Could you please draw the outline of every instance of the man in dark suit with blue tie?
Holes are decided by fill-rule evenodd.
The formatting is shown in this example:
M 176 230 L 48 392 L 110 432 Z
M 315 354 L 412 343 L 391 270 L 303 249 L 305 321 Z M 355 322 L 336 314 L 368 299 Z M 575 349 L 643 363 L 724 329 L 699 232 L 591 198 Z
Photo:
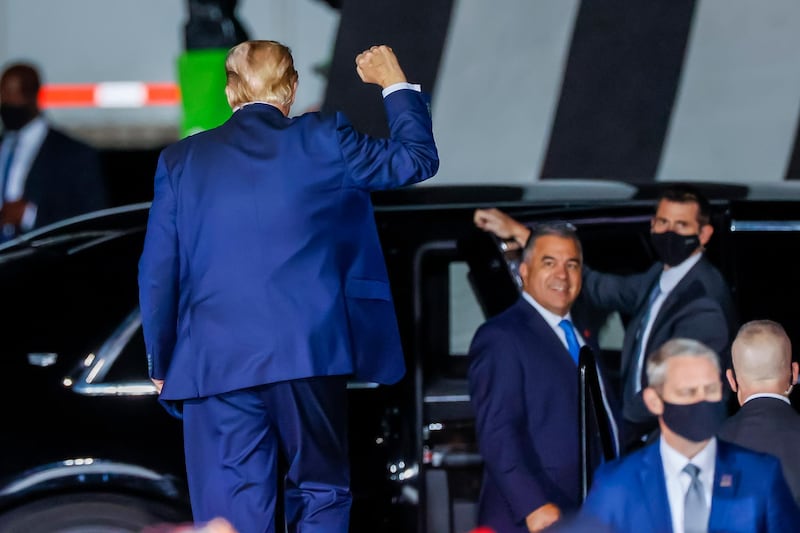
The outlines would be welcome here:
M 76 215 L 108 207 L 107 190 L 99 155 L 93 148 L 53 128 L 39 109 L 38 98 L 41 85 L 39 73 L 33 66 L 26 63 L 16 63 L 8 66 L 0 77 L 0 118 L 3 124 L 3 134 L 0 140 L 0 241 L 13 237 L 20 233 Z
M 668 341 L 647 359 L 648 386 L 642 394 L 646 405 L 658 419 L 661 432 L 659 440 L 619 460 L 604 464 L 596 472 L 592 487 L 581 510 L 582 517 L 589 523 L 599 524 L 617 533 L 702 533 L 722 531 L 729 533 L 774 533 L 797 530 L 800 514 L 782 473 L 779 461 L 772 456 L 748 450 L 714 437 L 725 417 L 726 411 L 720 376 L 719 358 L 713 350 L 696 340 L 678 338 Z
M 581 289 L 582 250 L 573 226 L 565 223 L 542 223 L 535 227 L 527 244 L 519 270 L 524 290 L 520 299 L 508 309 L 484 323 L 476 333 L 470 347 L 469 385 L 471 401 L 476 413 L 476 428 L 480 450 L 484 460 L 484 473 L 479 505 L 478 523 L 500 533 L 521 533 L 539 531 L 553 524 L 564 514 L 576 510 L 581 500 L 581 481 L 577 359 L 580 348 L 587 341 L 571 321 L 570 308 Z
M 356 57 L 356 71 L 364 82 L 382 86 L 391 138 L 374 140 L 356 131 L 342 114 L 327 117 L 313 112 L 289 119 L 298 80 L 289 48 L 275 41 L 246 41 L 228 53 L 226 94 L 234 113 L 221 127 L 194 135 L 166 148 L 160 155 L 139 277 L 141 310 L 150 374 L 164 402 L 182 402 L 187 471 L 194 520 L 201 522 L 221 515 L 241 533 L 283 531 L 275 522 L 278 458 L 285 457 L 284 507 L 288 531 L 347 532 L 351 502 L 346 434 L 346 376 L 390 385 L 404 375 L 404 363 L 389 284 L 372 211 L 370 191 L 400 187 L 434 176 L 438 163 L 429 110 L 419 87 L 409 84 L 391 48 L 377 45 Z

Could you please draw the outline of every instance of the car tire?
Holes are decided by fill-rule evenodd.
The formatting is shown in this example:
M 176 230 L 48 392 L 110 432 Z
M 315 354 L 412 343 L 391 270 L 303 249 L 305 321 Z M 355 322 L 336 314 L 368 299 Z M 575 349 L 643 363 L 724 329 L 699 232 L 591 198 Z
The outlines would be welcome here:
M 0 515 L 0 532 L 5 533 L 139 533 L 144 527 L 159 524 L 177 524 L 190 520 L 186 513 L 165 504 L 129 496 L 97 493 L 85 494 L 76 493 L 45 498 L 28 503 Z

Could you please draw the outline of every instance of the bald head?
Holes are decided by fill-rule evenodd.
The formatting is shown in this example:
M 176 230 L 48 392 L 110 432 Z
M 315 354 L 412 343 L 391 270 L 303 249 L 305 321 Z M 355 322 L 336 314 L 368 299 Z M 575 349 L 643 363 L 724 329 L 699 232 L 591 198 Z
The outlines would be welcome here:
M 792 364 L 792 352 L 790 339 L 781 325 L 771 320 L 756 320 L 744 324 L 740 329 L 733 343 L 732 350 L 733 367 L 738 388 L 741 389 L 740 402 L 753 393 L 769 393 L 784 394 L 796 378 L 796 365 Z

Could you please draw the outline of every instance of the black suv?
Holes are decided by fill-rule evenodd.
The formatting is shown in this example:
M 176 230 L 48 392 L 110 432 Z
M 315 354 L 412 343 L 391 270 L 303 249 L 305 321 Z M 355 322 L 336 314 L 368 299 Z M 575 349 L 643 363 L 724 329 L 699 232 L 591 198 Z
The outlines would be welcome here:
M 27 234 L 0 246 L 0 355 L 3 365 L 0 483 L 0 532 L 137 531 L 149 523 L 189 521 L 180 424 L 160 407 L 148 377 L 137 303 L 136 271 L 149 205 L 145 203 L 116 208 L 74 218 Z M 565 183 L 541 182 L 528 187 L 417 187 L 374 195 L 376 214 L 406 354 L 407 375 L 399 384 L 389 387 L 350 382 L 350 438 L 353 479 L 352 532 L 463 533 L 474 527 L 481 471 L 466 383 L 467 349 L 476 327 L 517 299 L 519 288 L 514 272 L 517 250 L 472 226 L 474 208 L 497 206 L 523 221 L 560 218 L 574 222 L 582 239 L 586 262 L 598 270 L 626 273 L 646 269 L 654 259 L 648 241 L 649 220 L 660 184 L 640 186 L 618 183 L 572 181 Z M 713 199 L 715 232 L 707 253 L 731 283 L 741 320 L 767 317 L 781 322 L 795 341 L 800 333 L 800 318 L 793 310 L 800 288 L 791 282 L 791 257 L 800 240 L 800 191 L 793 184 L 753 187 L 702 184 L 701 188 Z M 605 363 L 617 362 L 626 316 L 596 316 Z

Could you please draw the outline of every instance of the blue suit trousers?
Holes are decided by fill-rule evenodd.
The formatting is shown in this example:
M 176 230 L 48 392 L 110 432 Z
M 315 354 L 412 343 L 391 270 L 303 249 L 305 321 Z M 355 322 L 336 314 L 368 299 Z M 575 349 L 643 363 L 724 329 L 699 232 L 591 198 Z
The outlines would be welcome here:
M 239 533 L 272 533 L 283 530 L 283 524 L 275 525 L 275 512 L 280 483 L 278 477 L 280 456 L 285 457 L 287 468 L 283 483 L 284 507 L 287 532 L 347 533 L 351 500 L 347 440 L 346 377 L 328 376 L 278 382 L 212 396 L 184 401 L 183 421 L 186 462 L 191 503 L 195 522 L 204 522 L 220 516 L 229 520 Z

